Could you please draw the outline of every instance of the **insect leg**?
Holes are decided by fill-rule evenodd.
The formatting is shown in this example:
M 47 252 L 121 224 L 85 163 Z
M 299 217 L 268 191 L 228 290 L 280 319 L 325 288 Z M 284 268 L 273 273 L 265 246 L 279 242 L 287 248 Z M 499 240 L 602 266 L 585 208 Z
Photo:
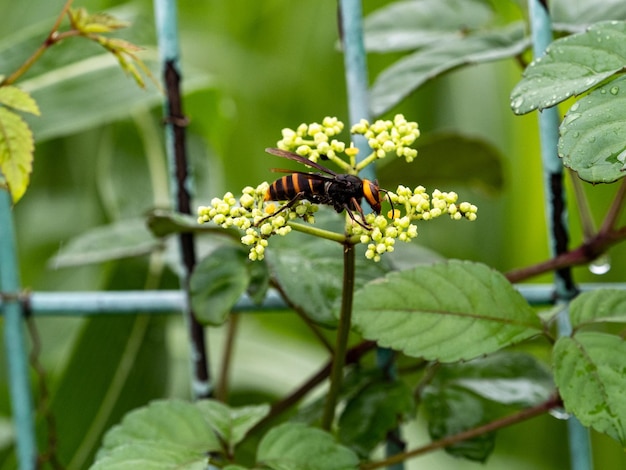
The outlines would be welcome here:
M 296 194 L 292 199 L 281 207 L 276 211 L 268 216 L 264 217 L 255 223 L 254 226 L 258 226 L 266 220 L 271 217 L 272 217 L 285 210 L 287 210 L 292 207 L 306 194 L 302 191 Z
M 356 219 L 352 211 L 347 204 L 344 207 L 349 216 L 353 221 L 367 230 L 371 230 L 373 227 L 368 226 L 362 222 Z M 355 197 L 351 198 L 351 202 L 354 206 L 364 222 L 365 217 L 361 207 Z

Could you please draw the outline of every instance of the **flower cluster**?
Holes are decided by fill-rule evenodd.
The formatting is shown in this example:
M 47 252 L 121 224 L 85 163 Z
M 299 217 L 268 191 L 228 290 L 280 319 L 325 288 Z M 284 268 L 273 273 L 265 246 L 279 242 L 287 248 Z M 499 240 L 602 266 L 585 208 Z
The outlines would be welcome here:
M 389 192 L 389 197 L 394 207 L 387 218 L 381 215 L 367 214 L 364 222 L 370 226 L 372 230 L 367 230 L 355 223 L 349 226 L 348 233 L 359 236 L 359 241 L 367 246 L 366 257 L 375 261 L 379 261 L 382 254 L 393 251 L 396 239 L 407 243 L 417 236 L 417 226 L 411 222 L 422 220 L 431 220 L 447 213 L 454 220 L 459 220 L 463 218 L 473 221 L 477 219 L 477 207 L 467 202 L 457 204 L 458 196 L 455 192 L 443 192 L 436 190 L 429 196 L 424 187 L 419 186 L 412 190 L 403 186 L 399 186 L 396 192 Z
M 361 134 L 367 139 L 369 147 L 373 150 L 376 158 L 383 158 L 391 152 L 395 152 L 398 157 L 404 157 L 408 163 L 414 160 L 418 151 L 410 147 L 420 135 L 420 131 L 416 122 L 408 122 L 403 115 L 399 114 L 394 117 L 393 121 L 389 120 L 378 120 L 370 125 L 368 121 L 363 119 L 351 129 L 352 134 Z
M 326 117 L 321 123 L 301 124 L 296 130 L 284 129 L 277 145 L 282 150 L 293 151 L 314 161 L 322 157 L 334 161 L 345 173 L 356 174 L 368 164 L 393 152 L 411 162 L 418 152 L 410 147 L 420 134 L 417 123 L 409 122 L 400 114 L 392 120 L 379 120 L 371 124 L 364 120 L 352 127 L 352 134 L 361 134 L 366 138 L 373 152 L 356 164 L 355 160 L 357 149 L 333 138 L 343 131 L 344 124 L 333 117 Z M 306 191 L 300 194 L 303 199 L 289 202 L 279 208 L 269 195 L 270 185 L 265 182 L 255 188 L 246 187 L 238 200 L 229 192 L 222 199 L 214 198 L 209 206 L 198 207 L 198 223 L 212 222 L 224 228 L 239 228 L 243 233 L 241 242 L 250 247 L 249 259 L 254 260 L 263 260 L 269 237 L 276 235 L 284 236 L 293 229 L 304 230 L 302 225 L 292 223 L 297 217 L 312 224 L 317 206 L 308 201 Z M 387 192 L 394 209 L 386 216 L 367 213 L 362 225 L 348 219 L 346 226 L 346 237 L 350 242 L 367 244 L 366 257 L 378 262 L 382 254 L 393 251 L 396 240 L 408 242 L 417 236 L 417 227 L 414 222 L 420 220 L 430 220 L 447 213 L 454 220 L 465 218 L 471 221 L 476 219 L 477 207 L 467 202 L 457 203 L 457 193 L 436 191 L 429 195 L 421 185 L 413 190 L 400 185 L 396 192 Z M 343 154 L 348 157 L 349 163 L 337 154 Z M 354 217 L 361 218 L 355 212 Z
M 302 124 L 295 130 L 286 128 L 282 130 L 282 139 L 278 141 L 277 147 L 283 150 L 293 151 L 298 154 L 306 157 L 315 162 L 322 156 L 326 158 L 335 158 L 337 153 L 343 153 L 345 149 L 345 144 L 337 139 L 330 139 L 343 132 L 344 124 L 335 117 L 325 117 L 321 123 Z
M 200 224 L 212 221 L 223 228 L 237 228 L 244 232 L 240 242 L 250 247 L 249 259 L 254 260 L 262 260 L 268 243 L 268 238 L 273 235 L 284 236 L 292 230 L 287 222 L 299 217 L 310 223 L 314 222 L 313 214 L 318 208 L 308 201 L 302 201 L 289 211 L 283 211 L 276 213 L 276 206 L 273 202 L 264 207 L 264 201 L 269 185 L 265 182 L 255 188 L 247 187 L 243 189 L 241 197 L 237 200 L 231 192 L 226 193 L 223 198 L 213 198 L 209 206 L 199 206 L 198 211 L 198 220 Z

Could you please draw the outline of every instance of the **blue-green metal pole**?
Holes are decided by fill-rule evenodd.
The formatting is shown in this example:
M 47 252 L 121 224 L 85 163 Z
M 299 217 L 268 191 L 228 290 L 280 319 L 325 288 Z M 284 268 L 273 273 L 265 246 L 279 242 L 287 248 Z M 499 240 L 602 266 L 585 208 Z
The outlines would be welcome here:
M 363 34 L 363 20 L 361 0 L 340 0 L 340 20 L 344 61 L 345 77 L 346 81 L 350 124 L 354 125 L 362 119 L 372 120 L 369 113 L 368 81 L 367 64 Z M 377 358 L 377 364 L 391 380 L 396 380 L 396 373 L 394 365 L 393 351 L 379 347 L 376 352 Z M 370 154 L 371 150 L 364 136 L 353 136 L 355 146 L 360 150 L 357 159 L 363 159 Z M 385 453 L 389 456 L 397 454 L 404 450 L 399 444 L 399 429 L 393 431 L 397 438 L 388 440 Z M 369 165 L 362 172 L 362 176 L 375 181 L 375 170 L 373 165 Z M 391 470 L 404 470 L 404 465 L 400 463 L 387 467 Z
M 187 122 L 182 110 L 180 56 L 179 52 L 177 2 L 173 0 L 154 0 L 155 18 L 166 99 L 164 104 L 166 148 L 171 179 L 171 190 L 176 210 L 191 215 L 191 181 L 186 152 L 186 144 L 185 129 Z M 189 301 L 184 312 L 188 333 L 190 346 L 191 378 L 191 386 L 195 398 L 206 398 L 212 396 L 213 388 L 209 371 L 209 362 L 207 357 L 206 338 L 203 326 L 197 322 Z M 189 233 L 184 233 L 179 236 L 179 250 L 184 271 L 181 277 L 181 287 L 189 295 L 189 280 L 196 262 L 194 235 Z
M 36 466 L 37 453 L 33 415 L 33 409 L 29 379 L 23 320 L 23 307 L 19 298 L 20 286 L 13 221 L 11 211 L 11 200 L 8 192 L 0 189 L 0 293 L 4 299 L 1 306 L 4 316 L 4 340 L 8 366 L 9 390 L 11 398 L 13 419 L 15 430 L 17 455 L 20 470 L 33 470 Z
M 544 176 L 544 188 L 546 204 L 547 218 L 552 255 L 557 255 L 567 250 L 568 234 L 563 186 L 563 166 L 557 154 L 559 118 L 557 109 L 554 107 L 541 111 L 539 117 L 542 161 Z M 568 435 L 571 466 L 572 470 L 592 470 L 592 456 L 589 433 L 576 418 L 572 417 L 568 419 Z M 546 3 L 539 0 L 528 0 L 534 56 L 539 58 L 553 40 L 551 22 Z M 556 271 L 554 280 L 557 303 L 568 303 L 578 292 L 572 280 L 570 269 Z M 559 335 L 571 335 L 571 325 L 569 321 L 568 309 L 564 308 L 558 318 Z

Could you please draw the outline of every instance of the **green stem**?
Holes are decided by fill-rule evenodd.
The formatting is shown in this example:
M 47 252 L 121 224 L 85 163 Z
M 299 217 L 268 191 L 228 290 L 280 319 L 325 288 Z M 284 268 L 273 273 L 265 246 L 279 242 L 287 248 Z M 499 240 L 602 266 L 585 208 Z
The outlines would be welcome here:
M 357 164 L 355 168 L 357 172 L 359 172 L 368 165 L 373 162 L 378 158 L 375 152 L 374 152 L 362 160 Z
M 66 36 L 61 33 L 58 33 L 58 29 L 64 17 L 70 9 L 73 0 L 67 0 L 56 20 L 47 38 L 33 54 L 15 71 L 1 82 L 0 85 L 10 85 L 14 82 L 30 69 L 30 68 L 50 46 L 58 42 Z
M 322 428 L 326 430 L 330 430 L 334 420 L 336 406 L 340 392 L 343 376 L 347 346 L 351 323 L 352 308 L 354 287 L 355 269 L 355 245 L 347 242 L 344 245 L 344 268 L 341 309 L 337 333 L 337 341 L 334 354 L 330 378 L 330 388 L 325 405 L 324 412 L 322 419 Z
M 317 228 L 310 225 L 293 222 L 290 221 L 286 223 L 294 230 L 311 235 L 344 244 L 348 241 L 345 235 L 330 231 L 322 229 Z

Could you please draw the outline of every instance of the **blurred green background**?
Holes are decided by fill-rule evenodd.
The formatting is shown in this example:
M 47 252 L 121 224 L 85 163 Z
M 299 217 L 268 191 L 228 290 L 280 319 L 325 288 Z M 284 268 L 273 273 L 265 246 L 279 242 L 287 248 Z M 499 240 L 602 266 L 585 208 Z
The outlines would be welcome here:
M 160 95 L 152 84 L 142 91 L 110 61 L 92 58 L 101 52 L 90 43 L 72 39 L 47 52 L 41 62 L 18 83 L 36 96 L 44 115 L 31 121 L 37 144 L 31 187 L 14 209 L 23 286 L 36 291 L 61 291 L 160 288 L 177 288 L 176 276 L 166 267 L 173 250 L 142 258 L 59 268 L 52 257 L 85 231 L 116 222 L 132 227 L 151 209 L 167 205 L 168 195 L 162 137 Z M 337 48 L 337 3 L 306 0 L 179 1 L 179 21 L 189 145 L 195 184 L 195 205 L 208 203 L 210 198 L 273 178 L 268 169 L 278 164 L 262 150 L 277 143 L 282 128 L 335 116 L 348 121 L 342 56 Z M 504 184 L 501 191 L 483 191 L 479 174 L 463 185 L 442 182 L 439 189 L 455 191 L 480 207 L 476 223 L 452 223 L 442 220 L 421 225 L 417 242 L 448 257 L 477 260 L 504 271 L 548 258 L 536 115 L 517 117 L 509 110 L 509 93 L 521 74 L 520 65 L 511 60 L 460 69 L 430 82 L 389 114 L 400 112 L 419 123 L 423 137 L 437 131 L 455 131 L 487 141 L 501 153 Z M 181 318 L 122 317 L 86 319 L 62 317 L 38 319 L 43 348 L 41 358 L 48 372 L 59 429 L 59 451 L 68 468 L 86 468 L 103 432 L 128 409 L 145 404 L 150 399 L 165 396 L 188 396 L 188 350 Z M 242 318 L 232 378 L 235 396 L 272 397 L 284 395 L 325 361 L 325 353 L 298 320 L 283 311 Z M 486 465 L 458 461 L 440 452 L 409 462 L 407 469 L 563 469 L 569 466 L 564 423 L 551 417 L 542 417 L 499 433 L 496 451 Z M 59 0 L 0 1 L 0 73 L 8 74 L 40 44 L 64 2 Z M 74 3 L 93 12 L 107 9 L 134 24 L 121 35 L 146 48 L 141 57 L 153 64 L 156 57 L 152 1 L 140 0 L 128 2 L 87 0 Z M 623 468 L 626 462 L 618 443 L 593 433 L 596 468 Z M 600 277 L 583 268 L 574 269 L 576 282 L 618 282 L 624 280 L 624 246 L 610 250 L 611 270 Z M 599 224 L 616 190 L 616 185 L 586 186 L 592 212 Z M 9 432 L 10 409 L 3 360 L 0 369 L 0 464 L 7 453 L 1 436 Z M 223 337 L 222 328 L 209 331 L 212 364 L 219 364 Z M 398 56 L 369 55 L 370 79 Z M 523 13 L 512 2 L 495 2 L 505 18 L 523 18 Z M 581 241 L 577 210 L 571 198 L 572 246 Z M 406 430 L 413 443 L 428 439 L 422 426 Z M 389 2 L 365 0 L 365 14 Z M 408 172 L 406 185 L 421 184 Z M 13 468 L 10 456 L 1 468 Z M 550 282 L 550 275 L 533 281 Z

